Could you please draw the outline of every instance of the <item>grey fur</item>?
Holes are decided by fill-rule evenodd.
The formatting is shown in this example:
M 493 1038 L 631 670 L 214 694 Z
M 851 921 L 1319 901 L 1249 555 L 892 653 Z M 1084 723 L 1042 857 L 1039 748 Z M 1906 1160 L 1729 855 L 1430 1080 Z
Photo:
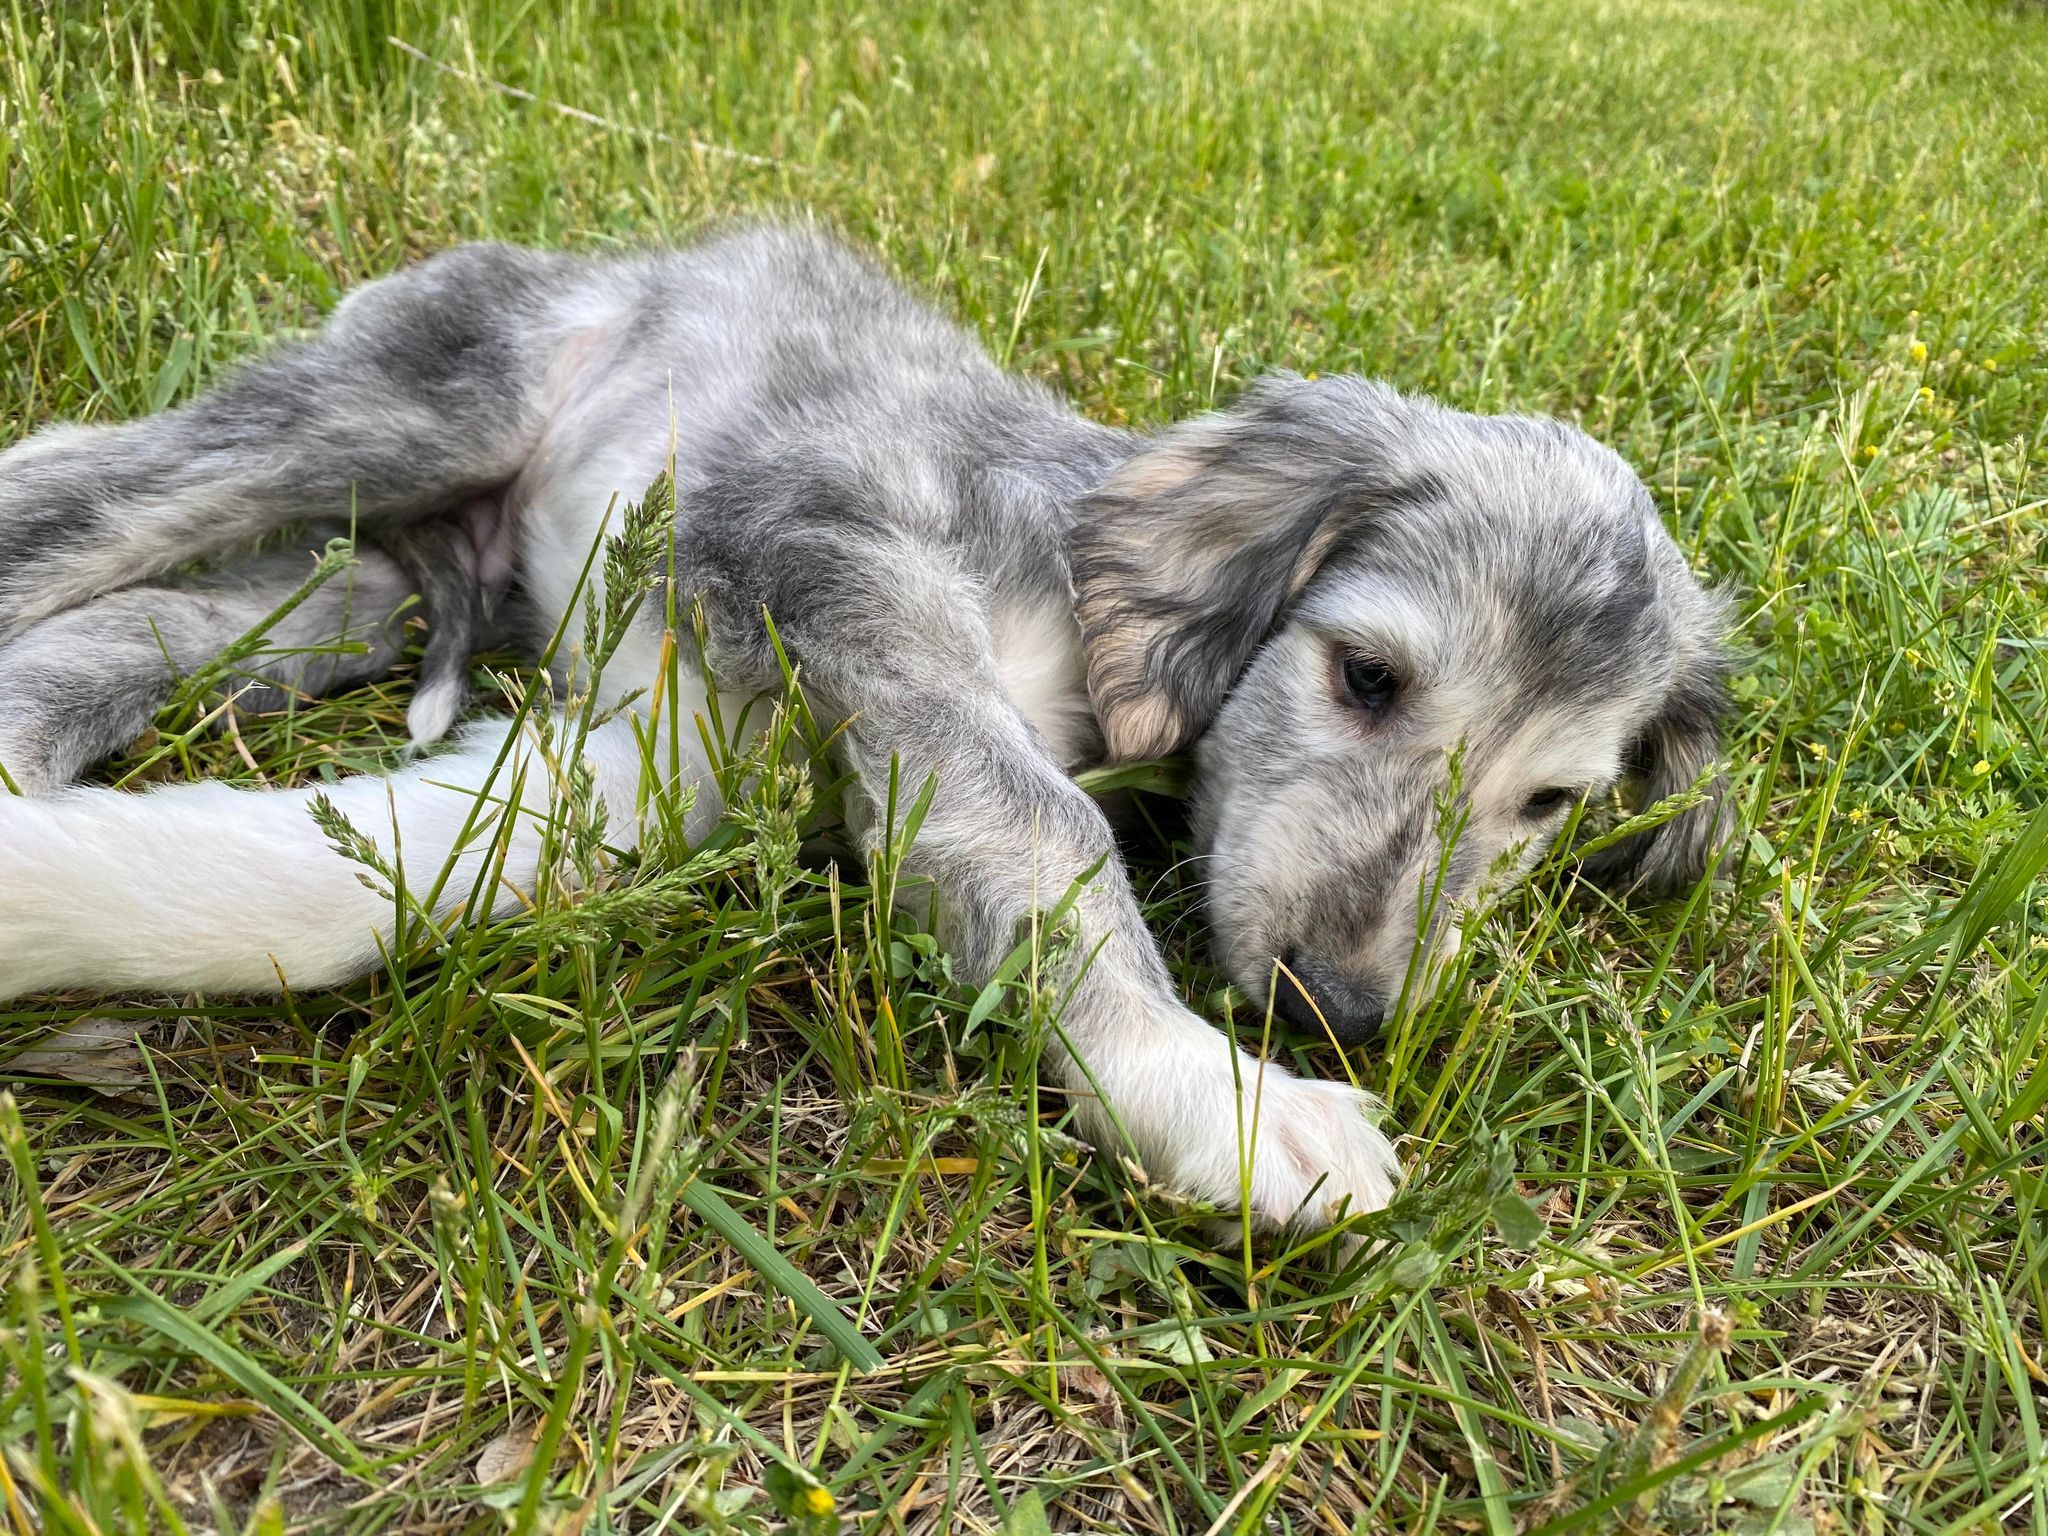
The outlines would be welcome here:
M 251 635 L 292 598 L 314 573 L 314 550 L 295 549 L 251 558 L 180 585 L 126 587 L 58 613 L 0 646 L 0 761 L 23 793 L 44 794 L 60 788 L 98 761 L 134 743 L 182 680 L 210 663 L 229 645 Z M 234 667 L 219 689 L 245 711 L 263 712 L 387 674 L 404 653 L 404 615 L 414 608 L 414 583 L 390 556 L 364 548 L 352 567 L 330 578 L 261 634 L 262 647 Z
M 534 411 L 547 353 L 546 301 L 585 269 L 565 258 L 484 245 L 461 248 L 349 296 L 317 340 L 279 350 L 181 409 L 108 428 L 53 428 L 8 451 L 0 475 L 0 642 L 34 620 L 199 557 L 254 540 L 281 524 L 328 518 L 376 527 L 446 510 L 467 494 L 504 483 L 530 455 L 540 426 Z
M 1231 409 L 1147 437 L 1091 424 L 1038 385 L 1003 374 L 972 339 L 865 261 L 809 230 L 758 229 L 674 251 L 595 261 L 486 245 L 452 252 L 352 295 L 319 339 L 275 354 L 183 409 L 119 427 L 54 429 L 0 455 L 0 642 L 0 744 L 45 752 L 37 781 L 63 780 L 119 734 L 64 724 L 58 693 L 83 717 L 118 692 L 133 719 L 149 668 L 112 657 L 115 612 L 197 599 L 111 592 L 305 517 L 352 516 L 399 557 L 370 567 L 381 594 L 409 566 L 442 634 L 427 661 L 434 681 L 457 679 L 504 574 L 449 522 L 480 499 L 520 532 L 526 643 L 537 646 L 559 621 L 560 552 L 529 520 L 532 487 L 632 444 L 674 443 L 680 579 L 706 596 L 719 686 L 752 689 L 775 675 L 761 615 L 771 613 L 817 704 L 854 719 L 845 750 L 870 785 L 892 760 L 943 785 L 915 861 L 936 883 L 967 976 L 986 977 L 1026 916 L 1099 860 L 1110 861 L 1084 912 L 1117 955 L 1076 1001 L 1081 1027 L 1119 1006 L 1087 989 L 1171 999 L 1098 811 L 1065 775 L 1082 760 L 1196 748 L 1219 949 L 1239 981 L 1263 999 L 1276 957 L 1293 956 L 1354 1037 L 1398 991 L 1416 938 L 1448 754 L 1462 747 L 1471 828 L 1442 894 L 1452 903 L 1479 899 L 1501 858 L 1520 867 L 1558 823 L 1520 815 L 1543 743 L 1560 732 L 1584 737 L 1568 789 L 1593 791 L 1633 765 L 1652 796 L 1690 785 L 1717 753 L 1724 613 L 1687 572 L 1640 483 L 1617 456 L 1558 422 L 1468 416 L 1360 379 L 1269 378 Z M 1071 629 L 1085 661 L 1094 729 L 1063 741 L 1007 685 L 998 621 L 1022 611 Z M 1725 820 L 1719 797 L 1599 861 L 1605 877 L 1670 891 L 1700 878 Z M 1367 722 L 1334 691 L 1344 648 L 1378 651 L 1404 678 L 1393 713 Z M 69 635 L 100 636 L 60 666 Z M 226 619 L 197 626 L 225 642 Z

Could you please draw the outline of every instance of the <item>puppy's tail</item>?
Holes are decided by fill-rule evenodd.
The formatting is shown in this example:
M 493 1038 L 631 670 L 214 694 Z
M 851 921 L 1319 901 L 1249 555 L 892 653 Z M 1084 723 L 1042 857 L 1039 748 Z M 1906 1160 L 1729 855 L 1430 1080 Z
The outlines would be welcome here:
M 496 498 L 478 498 L 452 514 L 398 527 L 377 529 L 372 537 L 405 571 L 423 600 L 429 627 L 415 693 L 407 715 L 408 733 L 417 745 L 430 745 L 445 736 L 469 700 L 471 658 L 486 645 L 485 634 L 510 581 L 512 566 L 504 551 L 501 528 L 504 513 Z

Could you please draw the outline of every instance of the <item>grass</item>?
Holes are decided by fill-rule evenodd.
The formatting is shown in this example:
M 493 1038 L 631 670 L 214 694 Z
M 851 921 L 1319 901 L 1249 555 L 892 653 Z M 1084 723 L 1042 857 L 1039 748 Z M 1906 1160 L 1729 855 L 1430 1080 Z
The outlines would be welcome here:
M 1558 864 L 1480 927 L 1443 995 L 1354 1059 L 1288 1042 L 1315 1072 L 1353 1071 L 1390 1101 L 1414 1186 L 1346 1264 L 1325 1244 L 1234 1251 L 1061 1135 L 1058 1101 L 1033 1089 L 1043 1002 L 1026 986 L 971 996 L 930 941 L 869 900 L 892 861 L 864 875 L 799 857 L 834 788 L 801 772 L 809 724 L 690 865 L 617 862 L 589 885 L 347 991 L 277 1000 L 40 998 L 0 1006 L 0 1053 L 90 1018 L 144 1025 L 125 1080 L 101 1090 L 0 1065 L 0 1527 L 20 1531 L 989 1531 L 2048 1533 L 2047 1151 L 2048 918 L 2034 880 L 2048 856 L 2043 470 L 2048 12 L 1992 0 L 1050 3 L 801 11 L 788 5 L 251 0 L 14 4 L 0 26 L 0 420 L 111 419 L 165 405 L 410 255 L 483 235 L 597 248 L 676 236 L 741 209 L 815 209 L 1101 420 L 1152 424 L 1211 404 L 1266 367 L 1377 372 L 1465 407 L 1567 413 L 1633 459 L 1698 562 L 1736 595 L 1745 647 L 1730 753 L 1743 823 L 1729 870 L 1688 901 L 1632 911 L 1577 889 Z M 108 778 L 308 781 L 391 762 L 403 739 L 404 680 L 215 731 L 187 701 Z M 1233 1003 L 1204 956 L 1171 799 L 1145 797 L 1139 882 L 1191 1000 L 1227 1020 Z

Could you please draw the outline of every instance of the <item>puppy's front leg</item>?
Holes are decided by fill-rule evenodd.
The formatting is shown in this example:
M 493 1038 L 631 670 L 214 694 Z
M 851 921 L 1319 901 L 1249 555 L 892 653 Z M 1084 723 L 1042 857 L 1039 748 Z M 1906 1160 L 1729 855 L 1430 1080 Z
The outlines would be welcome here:
M 1075 905 L 1081 931 L 1055 1065 L 1060 1079 L 1080 1096 L 1082 1119 L 1099 1146 L 1132 1150 L 1152 1179 L 1225 1208 L 1237 1208 L 1244 1190 L 1259 1225 L 1316 1224 L 1386 1204 L 1400 1178 L 1394 1151 L 1370 1119 L 1374 1101 L 1344 1084 L 1306 1080 L 1243 1053 L 1179 1001 L 1116 855 L 1109 826 L 1099 808 L 1066 774 L 1002 691 L 986 649 L 959 618 L 951 637 L 933 636 L 929 609 L 923 633 L 910 640 L 899 630 L 888 659 L 824 643 L 806 648 L 801 664 L 808 689 L 852 720 L 845 737 L 853 766 L 871 798 L 888 784 L 892 758 L 907 786 L 937 777 L 934 799 L 909 855 L 910 869 L 936 885 L 943 939 L 975 985 L 986 981 L 1015 944 L 1021 924 L 1054 905 L 1093 870 Z

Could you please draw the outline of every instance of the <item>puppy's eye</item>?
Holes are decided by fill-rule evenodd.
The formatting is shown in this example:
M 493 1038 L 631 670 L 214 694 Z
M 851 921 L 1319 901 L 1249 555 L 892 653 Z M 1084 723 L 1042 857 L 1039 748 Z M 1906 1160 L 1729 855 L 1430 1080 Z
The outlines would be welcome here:
M 1524 816 L 1534 820 L 1546 817 L 1568 806 L 1579 794 L 1579 790 L 1563 787 L 1551 787 L 1534 792 L 1525 802 L 1523 809 Z
M 1391 705 L 1399 689 L 1399 679 L 1391 667 L 1377 658 L 1356 653 L 1346 653 L 1342 671 L 1343 685 L 1352 702 L 1370 713 L 1381 713 Z

